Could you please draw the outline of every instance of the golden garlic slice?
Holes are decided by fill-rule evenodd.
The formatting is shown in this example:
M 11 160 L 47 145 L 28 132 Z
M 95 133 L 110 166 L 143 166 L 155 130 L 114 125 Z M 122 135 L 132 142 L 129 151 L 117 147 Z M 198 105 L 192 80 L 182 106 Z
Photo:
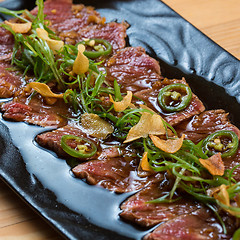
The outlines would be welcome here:
M 48 85 L 44 84 L 45 83 L 36 82 L 32 82 L 30 83 L 26 86 L 25 91 L 30 91 L 30 89 L 34 89 L 36 91 L 41 95 L 44 97 L 53 98 L 63 98 L 63 94 L 56 94 L 52 92 Z
M 154 135 L 161 135 L 166 133 L 166 132 L 161 116 L 157 114 L 152 114 L 148 112 L 143 112 L 141 117 L 138 123 L 129 130 L 126 140 L 125 139 L 124 143 L 130 142 L 142 137 L 145 138 L 149 135 L 151 134 Z
M 63 48 L 64 44 L 64 42 L 60 40 L 58 40 L 50 39 L 47 31 L 43 29 L 39 28 L 36 29 L 37 35 L 40 39 L 41 39 L 46 41 L 50 49 L 55 53 L 58 51 L 59 51 Z
M 221 157 L 221 153 L 218 153 L 214 155 L 207 159 L 199 159 L 200 163 L 213 175 L 215 175 L 222 176 L 224 173 L 224 164 Z
M 185 135 L 184 134 L 180 137 L 182 138 L 169 139 L 165 140 L 153 135 L 150 135 L 150 137 L 154 145 L 161 150 L 167 153 L 174 153 L 178 151 L 181 147 L 182 146 Z
M 85 51 L 85 46 L 83 44 L 79 44 L 78 47 L 78 53 L 77 57 L 74 62 L 73 67 L 73 72 L 77 74 L 82 74 L 88 71 L 89 67 L 89 62 L 88 58 L 82 53 Z
M 112 102 L 114 106 L 114 110 L 117 112 L 121 112 L 123 111 L 131 105 L 132 97 L 132 93 L 131 91 L 127 91 L 127 95 L 125 96 L 124 97 L 121 101 L 118 102 L 113 100 L 112 96 L 110 95 L 109 94 L 110 102 Z
M 140 162 L 141 169 L 144 171 L 154 171 L 150 168 L 147 155 L 149 153 L 145 152 L 144 153 Z
M 90 113 L 84 113 L 81 117 L 81 125 L 85 130 L 86 133 L 94 137 L 105 139 L 109 134 L 113 133 L 114 129 L 114 127 L 109 123 L 99 117 L 98 115 Z
M 12 23 L 8 21 L 5 21 L 5 25 L 6 24 L 11 27 L 14 32 L 17 33 L 26 33 L 30 31 L 31 29 L 32 24 L 31 22 L 21 23 Z

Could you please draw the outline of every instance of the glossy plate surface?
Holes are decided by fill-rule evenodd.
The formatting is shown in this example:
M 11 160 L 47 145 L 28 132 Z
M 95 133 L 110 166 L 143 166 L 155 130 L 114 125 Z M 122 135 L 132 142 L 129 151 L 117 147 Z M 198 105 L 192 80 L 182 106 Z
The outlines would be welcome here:
M 131 239 L 140 239 L 150 230 L 144 231 L 120 220 L 118 216 L 120 211 L 119 204 L 132 194 L 115 194 L 103 189 L 89 185 L 71 175 L 70 168 L 65 160 L 57 158 L 50 152 L 44 150 L 35 143 L 34 139 L 37 134 L 49 130 L 39 127 L 31 126 L 24 123 L 7 122 L 1 119 L 0 126 L 0 176 L 29 204 L 38 212 L 54 227 L 67 238 L 72 239 L 124 240 Z M 115 0 L 97 1 L 81 1 L 81 3 L 94 6 L 109 21 L 117 20 L 119 22 L 125 20 L 131 25 L 127 32 L 130 46 L 143 46 L 150 55 L 160 61 L 163 75 L 170 78 L 178 78 L 185 77 L 196 95 L 202 100 L 208 109 L 214 109 L 221 108 L 230 113 L 231 121 L 240 128 L 240 87 L 240 62 L 208 38 L 159 0 Z M 1 3 L 1 7 L 10 7 L 14 9 L 32 8 L 35 4 L 28 1 L 7 0 Z

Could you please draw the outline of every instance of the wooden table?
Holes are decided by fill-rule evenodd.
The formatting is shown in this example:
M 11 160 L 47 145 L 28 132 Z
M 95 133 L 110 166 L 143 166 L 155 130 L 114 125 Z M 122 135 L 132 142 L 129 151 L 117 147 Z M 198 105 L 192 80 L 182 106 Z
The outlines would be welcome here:
M 240 60 L 240 0 L 164 0 L 164 2 L 170 6 L 186 19 L 224 48 Z M 49 226 L 37 215 L 16 196 L 15 193 L 2 182 L 0 182 L 0 239 L 4 239 L 8 240 L 17 239 L 25 240 L 62 239 L 62 237 Z

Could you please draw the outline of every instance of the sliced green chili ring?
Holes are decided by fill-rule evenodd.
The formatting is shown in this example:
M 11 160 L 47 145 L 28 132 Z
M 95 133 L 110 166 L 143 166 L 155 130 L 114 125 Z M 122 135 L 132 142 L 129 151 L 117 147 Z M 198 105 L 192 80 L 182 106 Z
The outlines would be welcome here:
M 203 151 L 209 156 L 211 156 L 219 152 L 221 153 L 222 158 L 230 157 L 234 155 L 238 149 L 239 141 L 237 134 L 235 132 L 227 130 L 220 130 L 222 131 L 218 131 L 210 135 L 203 141 L 202 146 Z M 226 143 L 225 141 L 225 146 L 221 140 L 222 138 L 224 141 L 224 138 L 229 140 L 231 142 Z
M 72 135 L 63 135 L 61 139 L 61 146 L 63 150 L 71 156 L 73 157 L 80 158 L 87 158 L 91 157 L 96 153 L 97 149 L 96 145 L 91 141 L 85 138 Z M 79 143 L 79 145 L 77 145 L 78 149 L 74 149 L 68 145 L 67 141 L 69 140 L 73 140 Z
M 107 40 L 101 39 L 97 39 L 93 38 L 95 39 L 90 39 L 86 41 L 79 42 L 78 44 L 83 44 L 87 46 L 89 46 L 88 43 L 92 40 L 96 41 L 95 42 L 95 46 L 98 45 L 102 46 L 101 45 L 105 48 L 104 51 L 101 47 L 99 50 L 94 51 L 87 51 L 89 50 L 84 51 L 84 55 L 88 57 L 89 58 L 93 59 L 97 58 L 101 56 L 105 56 L 111 54 L 112 50 L 112 45 Z
M 189 104 L 192 98 L 192 93 L 191 89 L 187 85 L 179 83 L 174 84 L 168 85 L 161 89 L 158 95 L 158 101 L 161 108 L 165 111 L 170 113 L 171 112 L 177 112 L 182 110 L 186 108 Z

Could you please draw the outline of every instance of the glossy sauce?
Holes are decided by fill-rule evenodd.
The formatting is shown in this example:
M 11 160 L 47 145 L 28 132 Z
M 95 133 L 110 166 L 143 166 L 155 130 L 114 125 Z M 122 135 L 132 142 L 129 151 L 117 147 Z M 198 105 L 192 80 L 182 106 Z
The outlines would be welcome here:
M 74 177 L 71 171 L 71 168 L 66 160 L 58 158 L 55 154 L 40 147 L 38 145 L 34 140 L 37 135 L 52 129 L 33 126 L 23 123 L 19 123 L 1 120 L 9 128 L 13 143 L 19 150 L 25 162 L 27 171 L 38 179 L 45 188 L 53 192 L 56 196 L 57 202 L 62 203 L 71 210 L 82 215 L 93 224 L 113 231 L 128 238 L 136 239 L 140 239 L 149 232 L 150 232 L 154 229 L 147 230 L 136 227 L 132 224 L 125 222 L 120 219 L 119 214 L 121 212 L 119 207 L 121 203 L 135 192 L 124 194 L 116 194 L 100 187 L 89 185 L 83 181 Z M 133 174 L 133 178 L 135 178 L 135 174 Z M 115 145 L 117 142 L 113 142 Z

